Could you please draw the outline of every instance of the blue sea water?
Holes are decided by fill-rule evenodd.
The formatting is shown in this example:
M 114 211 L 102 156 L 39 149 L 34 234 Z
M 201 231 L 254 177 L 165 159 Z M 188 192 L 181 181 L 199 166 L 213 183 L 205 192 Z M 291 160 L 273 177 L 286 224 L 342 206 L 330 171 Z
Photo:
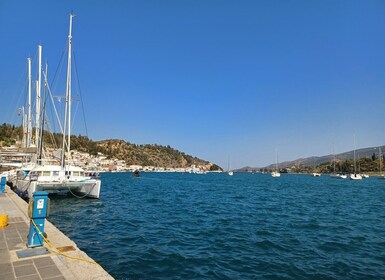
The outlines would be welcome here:
M 202 175 L 175 173 L 142 173 L 140 178 L 131 177 L 131 173 L 107 173 L 102 175 L 101 200 L 51 197 L 51 215 L 49 220 L 76 242 L 79 247 L 100 264 L 116 279 L 385 279 L 385 181 L 372 178 L 356 181 L 332 179 L 328 176 L 314 177 L 307 175 L 284 174 L 279 178 L 261 174 L 210 174 Z

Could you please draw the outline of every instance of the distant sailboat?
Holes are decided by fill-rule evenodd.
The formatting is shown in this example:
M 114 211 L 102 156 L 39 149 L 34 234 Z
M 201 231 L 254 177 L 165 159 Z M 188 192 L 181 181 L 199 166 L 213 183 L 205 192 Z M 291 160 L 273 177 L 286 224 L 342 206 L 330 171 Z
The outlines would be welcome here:
M 338 179 L 346 179 L 347 177 L 347 175 L 343 174 L 337 174 L 336 171 L 336 163 L 334 147 L 334 142 L 333 144 L 333 174 L 330 175 L 331 178 Z
M 230 158 L 228 161 L 228 166 L 227 173 L 229 176 L 233 176 L 233 172 L 234 171 L 230 170 Z
M 385 177 L 382 173 L 382 160 L 381 147 L 379 147 L 379 177 L 377 178 L 381 179 L 385 179 Z
M 315 164 L 315 160 L 313 163 L 313 168 L 314 172 L 312 174 L 313 177 L 319 177 L 322 175 L 320 173 L 316 172 Z
M 355 135 L 354 138 L 354 174 L 351 174 L 350 177 L 351 180 L 362 180 L 362 176 L 359 174 L 357 174 L 356 165 L 356 158 L 355 143 Z
M 276 149 L 275 153 L 276 151 L 276 158 L 275 169 L 271 174 L 272 177 L 280 177 L 281 174 L 280 173 L 278 167 L 278 153 Z

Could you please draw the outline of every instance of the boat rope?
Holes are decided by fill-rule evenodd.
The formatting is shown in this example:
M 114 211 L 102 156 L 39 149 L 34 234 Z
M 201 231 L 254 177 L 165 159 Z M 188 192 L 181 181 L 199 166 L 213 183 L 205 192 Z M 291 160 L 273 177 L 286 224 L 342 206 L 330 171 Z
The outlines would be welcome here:
M 47 245 L 56 253 L 64 256 L 71 259 L 84 261 L 89 263 L 94 264 L 102 268 L 102 266 L 98 263 L 93 260 L 86 259 L 81 257 L 72 256 L 60 251 L 60 250 L 53 245 L 52 244 L 44 235 L 37 226 L 33 219 L 31 219 L 32 222 L 39 235 L 43 238 Z
M 82 199 L 89 195 L 92 191 L 96 185 L 96 182 L 95 185 L 94 183 L 92 187 L 91 187 L 89 192 L 83 196 L 79 196 L 72 192 L 70 187 L 66 184 L 67 187 L 69 191 L 73 196 L 77 198 Z

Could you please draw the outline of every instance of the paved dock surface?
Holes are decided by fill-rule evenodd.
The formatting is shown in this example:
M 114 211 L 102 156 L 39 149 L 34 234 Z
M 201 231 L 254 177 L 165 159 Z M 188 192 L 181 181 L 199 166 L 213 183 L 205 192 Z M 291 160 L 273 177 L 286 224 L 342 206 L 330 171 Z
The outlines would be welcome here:
M 8 214 L 8 226 L 4 228 L 0 228 L 0 280 L 24 279 L 25 280 L 45 279 L 53 280 L 68 279 L 72 280 L 77 279 L 113 279 L 101 266 L 94 264 L 92 259 L 87 256 L 84 252 L 77 248 L 76 244 L 67 237 L 46 219 L 45 230 L 49 240 L 53 247 L 48 246 L 45 242 L 44 247 L 35 248 L 31 249 L 26 247 L 29 228 L 29 219 L 27 215 L 28 204 L 7 187 L 6 194 L 0 194 L 0 214 Z M 59 248 L 72 258 L 64 256 L 56 252 L 55 248 Z M 73 258 L 81 258 L 89 261 L 74 259 Z

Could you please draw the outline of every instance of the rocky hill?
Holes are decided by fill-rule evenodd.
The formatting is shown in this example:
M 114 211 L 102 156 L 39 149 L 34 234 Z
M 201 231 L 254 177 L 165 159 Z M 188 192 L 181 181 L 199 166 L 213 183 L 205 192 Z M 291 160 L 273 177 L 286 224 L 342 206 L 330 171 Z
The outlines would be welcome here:
M 181 167 L 188 167 L 192 165 L 201 166 L 205 167 L 206 170 L 219 170 L 220 167 L 207 161 L 191 156 L 167 146 L 163 146 L 155 144 L 139 145 L 129 143 L 122 140 L 114 139 L 110 139 L 96 142 L 99 151 L 106 155 L 114 156 L 116 158 L 125 160 L 127 164 L 137 164 L 145 166 L 166 167 L 176 168 Z
M 123 160 L 129 165 L 136 165 L 160 167 L 175 168 L 189 167 L 192 165 L 200 166 L 207 170 L 223 170 L 217 165 L 209 162 L 186 154 L 168 146 L 163 146 L 155 144 L 138 145 L 117 139 L 111 139 L 99 141 L 94 141 L 85 136 L 77 136 L 73 135 L 71 138 L 71 149 L 76 150 L 94 155 L 101 153 L 108 157 Z M 20 126 L 16 127 L 5 123 L 0 126 L 0 147 L 13 145 L 21 139 L 22 129 Z M 62 142 L 62 135 L 57 133 L 44 133 L 44 140 L 45 146 L 57 148 Z

